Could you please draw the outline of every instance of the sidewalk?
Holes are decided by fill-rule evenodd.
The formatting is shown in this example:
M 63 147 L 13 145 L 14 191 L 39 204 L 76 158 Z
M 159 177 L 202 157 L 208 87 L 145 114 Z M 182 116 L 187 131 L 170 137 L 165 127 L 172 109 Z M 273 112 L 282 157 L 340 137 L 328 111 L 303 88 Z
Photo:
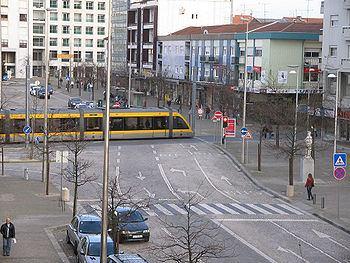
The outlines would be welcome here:
M 315 168 L 315 187 L 312 192 L 316 195 L 316 205 L 307 200 L 307 196 L 304 184 L 299 175 L 300 163 L 300 157 L 296 157 L 294 164 L 294 174 L 295 196 L 291 198 L 286 198 L 286 190 L 288 182 L 288 160 L 270 148 L 263 143 L 262 152 L 262 172 L 257 171 L 257 140 L 249 141 L 248 153 L 249 151 L 249 160 L 245 167 L 248 175 L 259 184 L 270 189 L 277 194 L 300 208 L 325 220 L 344 228 L 350 233 L 350 176 L 339 182 L 333 176 L 333 162 L 332 157 L 334 148 L 330 147 L 323 151 L 316 153 Z M 215 124 L 210 120 L 196 120 L 196 136 L 212 144 L 215 132 Z M 228 141 L 226 148 L 216 143 L 215 145 L 227 152 L 238 165 L 243 166 L 240 162 L 241 158 L 241 141 L 238 137 L 233 140 Z M 325 208 L 321 209 L 321 198 L 325 197 Z M 341 146 L 345 152 L 349 152 L 349 149 Z M 338 216 L 338 193 L 339 195 L 339 219 Z M 258 135 L 252 135 L 257 139 Z
M 64 213 L 58 205 L 59 194 L 55 188 L 51 186 L 50 191 L 53 193 L 47 197 L 44 194 L 44 183 L 35 181 L 27 181 L 18 178 L 6 176 L 0 176 L 0 183 L 1 187 L 0 198 L 0 217 L 3 222 L 6 217 L 10 217 L 16 228 L 16 234 L 17 244 L 13 244 L 11 257 L 4 257 L 0 253 L 0 262 L 5 263 L 10 262 L 19 263 L 23 262 L 44 263 L 67 262 L 62 260 L 62 255 L 58 253 L 60 248 L 52 233 L 55 227 L 65 224 L 70 221 L 71 216 L 67 206 Z

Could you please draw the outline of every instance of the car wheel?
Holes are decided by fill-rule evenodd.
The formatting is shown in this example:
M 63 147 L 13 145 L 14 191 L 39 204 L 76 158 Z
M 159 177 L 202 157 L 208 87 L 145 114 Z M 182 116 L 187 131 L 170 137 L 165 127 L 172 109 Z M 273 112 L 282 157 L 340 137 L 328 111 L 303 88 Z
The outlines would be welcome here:
M 68 233 L 68 232 L 67 230 L 66 239 L 66 243 L 69 244 L 71 243 L 70 240 Z
M 146 237 L 145 240 L 145 242 L 149 242 L 150 237 Z

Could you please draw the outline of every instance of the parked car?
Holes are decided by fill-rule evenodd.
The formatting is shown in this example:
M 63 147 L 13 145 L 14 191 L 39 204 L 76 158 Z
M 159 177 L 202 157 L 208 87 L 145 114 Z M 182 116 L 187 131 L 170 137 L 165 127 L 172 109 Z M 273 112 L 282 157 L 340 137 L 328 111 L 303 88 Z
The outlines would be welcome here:
M 52 86 L 49 84 L 48 87 L 48 91 L 50 95 L 52 95 L 54 91 Z
M 112 255 L 108 257 L 107 262 L 108 263 L 147 263 L 147 261 L 138 254 L 128 254 L 122 253 L 120 254 Z
M 89 108 L 87 104 L 83 102 L 82 103 L 76 104 L 74 108 L 77 109 L 85 109 Z
M 35 96 L 36 96 L 38 91 L 41 87 L 35 84 L 30 84 L 30 88 L 29 91 L 30 95 Z
M 81 239 L 78 246 L 77 261 L 79 263 L 99 263 L 100 261 L 101 245 L 101 235 L 87 235 Z M 113 240 L 109 237 L 107 237 L 107 256 L 114 254 L 114 245 Z
M 83 102 L 82 101 L 81 98 L 75 97 L 71 98 L 69 98 L 68 103 L 68 107 L 74 109 L 78 103 L 79 104 Z
M 46 90 L 44 86 L 41 86 L 37 92 L 36 95 L 39 99 L 45 99 L 45 96 Z M 50 99 L 50 95 L 51 96 L 49 92 L 48 97 L 48 99 Z
M 76 253 L 79 242 L 81 238 L 87 235 L 96 234 L 100 234 L 101 232 L 101 228 L 102 224 L 101 222 L 101 218 L 95 215 L 87 214 L 83 214 L 81 215 L 77 215 L 72 219 L 70 223 L 67 227 L 66 242 L 72 244 L 74 248 L 74 252 Z
M 85 104 L 86 104 L 88 108 L 94 108 L 95 106 L 95 105 L 94 101 L 86 101 Z
M 120 236 L 120 242 L 127 241 L 142 241 L 148 242 L 150 237 L 150 232 L 149 228 L 145 222 L 149 218 L 144 218 L 140 212 L 128 207 L 117 207 L 116 212 L 119 220 Z

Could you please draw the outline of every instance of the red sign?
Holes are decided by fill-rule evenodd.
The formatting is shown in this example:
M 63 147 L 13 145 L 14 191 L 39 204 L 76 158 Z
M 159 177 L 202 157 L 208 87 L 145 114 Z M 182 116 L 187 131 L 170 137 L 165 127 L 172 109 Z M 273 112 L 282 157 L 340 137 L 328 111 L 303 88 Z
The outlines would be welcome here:
M 220 111 L 215 111 L 214 115 L 217 119 L 221 119 L 223 115 L 224 114 Z
M 224 130 L 225 137 L 236 137 L 236 119 L 232 118 L 228 118 L 228 125 Z
M 338 180 L 340 181 L 341 180 L 345 178 L 346 176 L 346 172 L 345 168 L 342 167 L 338 167 L 334 169 L 334 177 Z

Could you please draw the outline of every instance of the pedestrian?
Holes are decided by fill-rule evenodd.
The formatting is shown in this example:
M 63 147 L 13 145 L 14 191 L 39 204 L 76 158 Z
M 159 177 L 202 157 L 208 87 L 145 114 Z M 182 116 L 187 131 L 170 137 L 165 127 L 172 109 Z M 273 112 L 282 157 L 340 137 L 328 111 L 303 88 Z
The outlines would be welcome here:
M 10 256 L 11 244 L 13 243 L 11 242 L 16 243 L 15 236 L 15 228 L 13 224 L 11 222 L 10 218 L 6 218 L 6 222 L 1 226 L 0 231 L 0 232 L 3 236 L 3 256 Z
M 209 119 L 210 118 L 210 114 L 211 110 L 209 106 L 206 106 L 205 113 L 206 113 L 205 118 L 205 119 Z
M 307 200 L 311 200 L 312 199 L 313 201 L 312 189 L 314 186 L 314 181 L 313 177 L 311 173 L 310 174 L 309 172 L 308 177 L 306 181 L 305 186 L 307 190 L 308 198 Z

